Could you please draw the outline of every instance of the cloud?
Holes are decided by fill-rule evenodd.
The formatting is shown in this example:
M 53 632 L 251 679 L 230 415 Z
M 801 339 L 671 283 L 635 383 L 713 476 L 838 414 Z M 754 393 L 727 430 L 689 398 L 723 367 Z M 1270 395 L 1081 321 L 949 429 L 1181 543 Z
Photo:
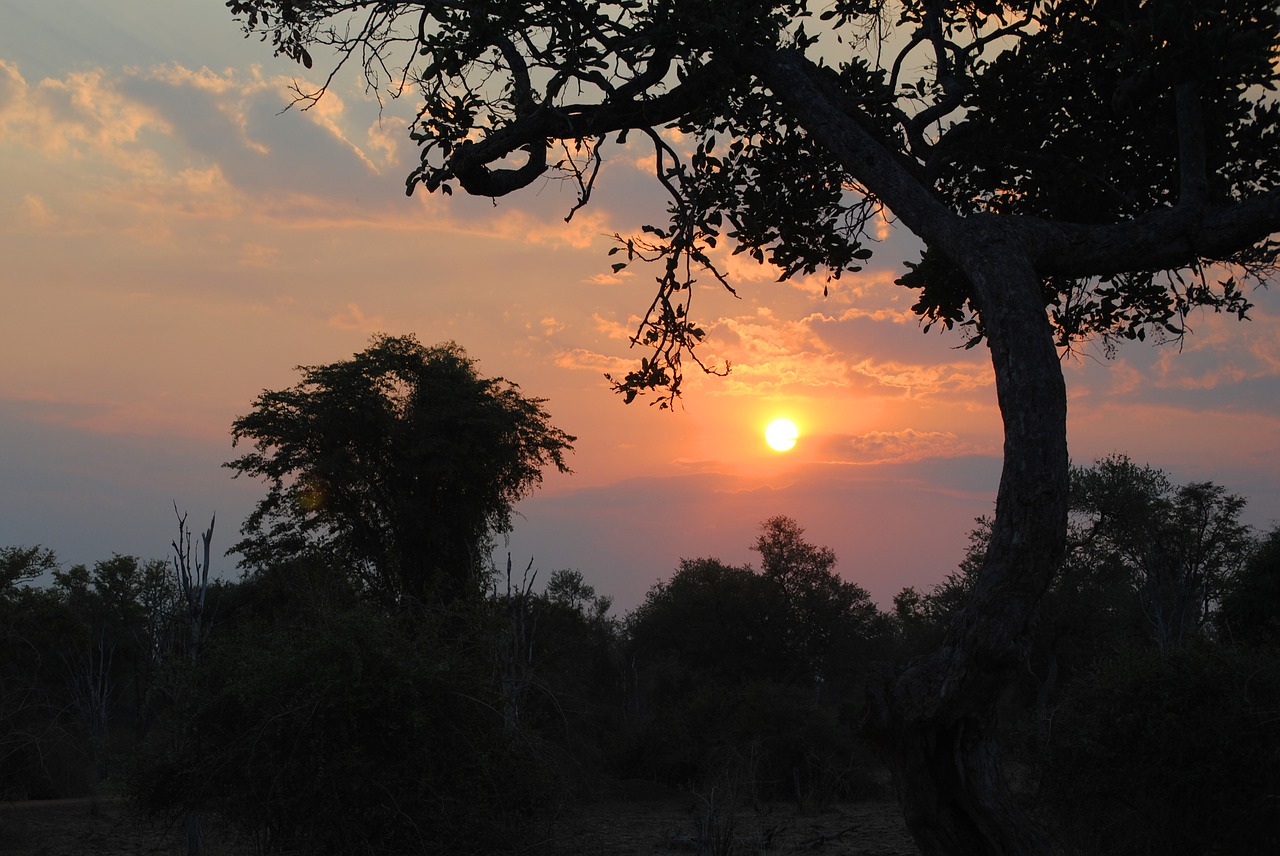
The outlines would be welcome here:
M 34 194 L 26 194 L 23 198 L 21 209 L 24 219 L 32 226 L 38 229 L 45 229 L 55 226 L 59 219 L 57 215 L 44 200 L 41 196 Z
M 812 315 L 798 319 L 778 318 L 769 307 L 758 307 L 754 315 L 722 318 L 710 325 L 708 347 L 716 362 L 732 364 L 732 372 L 718 387 L 727 395 L 762 395 L 789 388 L 845 387 L 849 382 L 848 367 L 843 356 L 833 352 L 813 330 L 814 320 L 823 316 Z
M 970 455 L 980 451 L 962 441 L 955 433 L 940 431 L 921 431 L 911 428 L 894 431 L 875 431 L 839 438 L 826 438 L 821 448 L 830 455 L 833 463 L 877 464 L 914 462 L 932 458 L 948 458 Z
M 22 150 L 16 157 L 37 159 L 74 192 L 79 228 L 92 227 L 96 211 L 109 210 L 114 230 L 131 216 L 153 220 L 174 215 L 246 220 L 277 217 L 297 227 L 309 219 L 384 221 L 390 216 L 410 222 L 417 219 L 415 208 L 404 200 L 402 177 L 409 169 L 385 127 L 367 123 L 335 93 L 311 111 L 288 110 L 285 78 L 264 76 L 259 69 L 216 71 L 165 64 L 143 69 L 77 71 L 31 85 L 14 64 L 0 60 L 0 147 Z
M 331 326 L 339 329 L 361 331 L 368 333 L 376 332 L 385 328 L 385 322 L 381 315 L 367 316 L 358 304 L 350 302 L 339 312 L 329 317 L 327 323 Z
M 591 317 L 596 329 L 610 339 L 628 342 L 635 333 L 640 319 L 636 317 L 629 318 L 625 324 L 605 317 L 598 313 L 593 313 Z
M 241 245 L 239 264 L 248 267 L 255 267 L 270 268 L 276 265 L 280 252 L 277 247 L 251 242 L 247 242 Z
M 786 391 L 842 390 L 864 394 L 918 399 L 941 395 L 962 396 L 991 388 L 991 371 L 986 362 L 967 352 L 948 350 L 946 360 L 917 363 L 873 356 L 896 351 L 883 345 L 875 338 L 843 335 L 851 319 L 864 327 L 901 327 L 903 320 L 899 311 L 846 311 L 839 319 L 818 311 L 798 318 L 784 316 L 767 307 L 759 307 L 753 316 L 724 317 L 711 324 L 707 348 L 717 362 L 729 362 L 733 368 L 728 378 L 717 387 L 726 394 L 765 395 Z M 926 354 L 933 360 L 938 356 L 936 345 Z
M 965 363 L 943 363 L 927 365 L 910 364 L 897 361 L 882 361 L 867 357 L 851 366 L 851 371 L 872 381 L 879 386 L 899 391 L 909 398 L 920 398 L 985 390 L 993 385 L 990 369 L 985 366 Z
M 600 374 L 609 373 L 618 376 L 623 375 L 634 367 L 634 360 L 627 358 L 605 355 L 583 348 L 573 348 L 560 351 L 555 355 L 554 361 L 557 367 L 574 370 L 587 370 Z
M 543 336 L 549 337 L 566 329 L 566 325 L 555 318 L 555 317 L 549 316 L 541 319 L 538 324 Z

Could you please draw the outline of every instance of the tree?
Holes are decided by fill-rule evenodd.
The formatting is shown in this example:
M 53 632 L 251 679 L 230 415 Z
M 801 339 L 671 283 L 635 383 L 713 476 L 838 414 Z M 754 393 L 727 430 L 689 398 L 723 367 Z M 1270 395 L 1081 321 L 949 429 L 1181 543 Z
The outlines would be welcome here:
M 1209 481 L 1174 486 L 1165 472 L 1148 466 L 1140 467 L 1124 456 L 1114 455 L 1096 462 L 1092 468 L 1073 468 L 1071 507 L 1081 529 L 1081 546 L 1087 548 L 1095 564 L 1113 563 L 1120 566 L 1131 578 L 1152 636 L 1160 647 L 1181 645 L 1200 633 L 1228 583 L 1245 562 L 1254 544 L 1249 527 L 1238 519 L 1246 500 Z
M 55 572 L 59 566 L 56 554 L 51 550 L 37 546 L 26 548 L 14 546 L 0 547 L 0 596 L 7 596 L 21 585 L 27 584 L 43 575 Z
M 834 571 L 836 557 L 833 550 L 808 543 L 803 537 L 805 529 L 792 519 L 781 515 L 765 520 L 753 549 L 761 555 L 761 576 L 779 589 L 785 615 L 774 617 L 784 629 L 789 659 L 806 669 L 805 677 L 821 686 L 847 672 L 851 663 L 867 659 L 871 641 L 885 632 L 881 615 L 865 589 L 857 584 L 843 580 Z
M 854 744 L 852 731 L 833 736 L 837 719 L 862 704 L 872 652 L 886 627 L 865 589 L 834 574 L 835 553 L 803 540 L 804 528 L 787 516 L 766 519 L 753 549 L 762 554 L 762 569 L 731 566 L 712 558 L 683 560 L 670 580 L 657 583 L 627 620 L 633 720 L 629 774 L 663 777 L 671 781 L 710 779 L 735 769 L 756 786 L 799 797 L 811 791 L 829 793 L 847 773 Z
M 1180 338 L 1188 312 L 1199 306 L 1245 315 L 1249 306 L 1237 279 L 1273 271 L 1280 243 L 1280 146 L 1275 146 L 1280 12 L 1270 0 L 836 0 L 815 18 L 805 0 L 654 0 L 421 2 L 229 0 L 248 32 L 309 67 L 321 46 L 362 67 L 369 85 L 393 96 L 416 89 L 421 105 L 411 131 L 423 155 L 407 187 L 501 197 L 556 171 L 577 182 L 585 205 L 608 146 L 634 132 L 653 144 L 657 179 L 670 195 L 669 220 L 615 246 L 624 259 L 657 261 L 660 287 L 634 338 L 653 353 L 616 385 L 629 399 L 656 390 L 663 404 L 679 392 L 682 362 L 705 336 L 688 311 L 694 278 L 701 273 L 724 280 L 713 262 L 721 239 L 789 277 L 825 269 L 833 280 L 870 256 L 863 239 L 872 215 L 886 208 L 928 248 L 900 282 L 921 292 L 917 310 L 928 324 L 963 325 L 989 347 L 1005 433 L 1004 462 L 991 539 L 980 578 L 933 656 L 917 660 L 883 687 L 876 723 L 892 755 L 912 833 L 926 853 L 1047 853 L 1055 848 L 1015 804 L 1003 783 L 994 746 L 995 698 L 1021 665 L 1034 633 L 1036 610 L 1065 548 L 1067 505 L 1066 393 L 1057 351 L 1084 336 Z
M 541 595 L 531 591 L 535 580 L 531 561 L 520 580 L 513 579 L 509 570 L 505 592 L 496 589 L 490 603 L 496 622 L 493 634 L 494 662 L 509 728 L 554 741 L 586 768 L 600 769 L 604 753 L 614 750 L 622 707 L 618 645 L 618 622 L 607 616 L 612 599 L 598 595 L 579 570 L 554 570 Z
M 216 518 L 212 518 L 209 528 L 201 535 L 203 562 L 197 557 L 193 560 L 191 553 L 192 533 L 186 521 L 187 514 L 178 512 L 175 501 L 174 509 L 178 519 L 179 536 L 171 543 L 174 553 L 172 560 L 176 581 L 180 588 L 182 597 L 181 610 L 187 629 L 186 654 L 193 669 L 198 663 L 201 651 L 208 637 L 209 626 L 206 606 L 209 587 L 210 549 Z M 187 813 L 185 820 L 188 856 L 198 856 L 204 850 L 204 834 L 198 810 L 193 806 Z
M 66 570 L 54 570 L 52 591 L 81 626 L 74 640 L 65 642 L 59 657 L 66 669 L 70 705 L 79 713 L 90 740 L 90 751 L 97 760 L 99 779 L 107 776 L 109 757 L 119 754 L 121 734 L 117 725 L 118 711 L 124 711 L 123 720 L 132 725 L 131 743 L 141 742 L 155 714 L 154 682 L 173 641 L 174 624 L 178 617 L 176 580 L 169 578 L 165 560 L 144 561 L 133 556 L 114 554 L 108 559 L 95 562 L 92 568 L 77 564 Z
M 510 529 L 511 505 L 539 484 L 546 465 L 568 473 L 565 458 L 575 438 L 551 425 L 541 399 L 523 397 L 514 383 L 480 377 L 473 362 L 456 343 L 424 347 L 413 338 L 379 335 L 365 351 L 330 365 L 298 367 L 304 380 L 289 389 L 261 393 L 252 412 L 233 422 L 233 442 L 251 441 L 254 450 L 226 464 L 238 474 L 265 478 L 270 489 L 243 525 L 244 540 L 236 545 L 250 568 L 299 557 L 317 548 L 332 553 L 367 594 L 386 606 L 405 606 L 479 591 L 491 536 Z
M 1262 537 L 1251 552 L 1245 565 L 1230 583 L 1221 600 L 1221 605 L 1215 618 L 1220 636 L 1226 640 L 1253 645 L 1280 643 L 1280 525 L 1276 525 Z

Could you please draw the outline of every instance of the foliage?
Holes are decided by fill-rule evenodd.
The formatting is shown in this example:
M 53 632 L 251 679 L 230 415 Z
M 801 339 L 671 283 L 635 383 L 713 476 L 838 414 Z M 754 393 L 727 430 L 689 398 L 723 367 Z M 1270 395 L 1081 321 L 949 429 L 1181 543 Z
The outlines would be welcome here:
M 1215 620 L 1220 638 L 1233 642 L 1256 645 L 1264 644 L 1275 645 L 1280 644 L 1280 526 L 1276 526 L 1261 539 L 1243 567 L 1237 573 L 1229 588 L 1223 596 Z
M 1159 645 L 1180 645 L 1201 634 L 1223 594 L 1234 589 L 1233 581 L 1253 549 L 1252 531 L 1239 520 L 1246 500 L 1212 481 L 1175 485 L 1166 471 L 1136 464 L 1119 454 L 1071 469 L 1068 550 L 1042 606 L 1042 642 L 1051 648 L 1069 639 L 1092 650 L 1085 663 L 1119 637 L 1147 634 Z M 909 638 L 909 649 L 917 653 L 937 644 L 949 619 L 963 604 L 979 576 L 991 533 L 992 520 L 983 516 L 970 534 L 970 544 L 959 568 L 926 594 L 907 588 L 894 597 L 899 630 Z
M 969 84 L 956 87 L 956 100 L 967 113 L 938 136 L 932 161 L 939 169 L 936 187 L 956 210 L 1044 218 L 1061 222 L 1109 224 L 1136 218 L 1169 205 L 1207 199 L 1241 198 L 1275 188 L 1277 103 L 1256 86 L 1274 87 L 1280 19 L 1274 4 L 1263 0 L 1241 2 L 1068 0 L 1028 5 L 1028 17 L 1015 19 L 1017 47 L 958 71 Z M 1044 280 L 1045 299 L 1060 345 L 1092 335 L 1133 339 L 1182 337 L 1190 310 L 1200 305 L 1244 317 L 1251 305 L 1229 273 L 1217 282 L 1199 265 L 1180 275 L 1136 265 L 1133 270 L 1109 272 L 1095 279 L 1050 273 Z M 956 270 L 937 254 L 925 254 L 940 270 L 917 267 L 902 283 L 923 288 L 919 310 L 929 318 L 975 324 L 970 312 L 959 311 L 967 290 L 946 285 Z M 1236 257 L 1243 264 L 1274 255 L 1275 246 L 1267 242 Z
M 656 178 L 670 195 L 669 222 L 618 240 L 618 270 L 637 258 L 659 263 L 659 289 L 634 338 L 654 354 L 615 384 L 628 398 L 653 389 L 679 393 L 682 359 L 707 336 L 689 314 L 692 287 L 700 271 L 726 284 L 714 261 L 722 241 L 789 277 L 822 270 L 835 279 L 871 256 L 869 225 L 884 204 L 929 245 L 900 282 L 921 292 L 916 309 L 929 324 L 965 325 L 981 338 L 985 327 L 958 249 L 998 220 L 1036 245 L 1046 307 L 1063 346 L 1082 337 L 1181 337 L 1190 310 L 1203 306 L 1244 316 L 1250 305 L 1232 272 L 1215 277 L 1202 264 L 1230 259 L 1246 273 L 1263 274 L 1275 263 L 1275 196 L 1280 187 L 1275 91 L 1280 14 L 1269 0 L 966 2 L 843 0 L 821 10 L 797 0 L 739 3 L 615 0 L 456 4 L 296 3 L 291 0 L 232 0 L 227 4 L 247 33 L 268 40 L 276 52 L 309 66 L 318 47 L 362 68 L 367 85 L 382 98 L 415 93 L 420 106 L 409 133 L 421 148 L 421 160 L 406 187 L 500 197 L 556 172 L 576 183 L 585 206 L 608 147 L 634 130 L 653 147 Z M 1272 224 L 1190 241 L 1179 217 L 1252 200 L 1269 201 L 1247 213 Z M 1119 248 L 1090 227 L 1141 222 L 1159 230 Z M 948 214 L 987 215 L 955 242 L 946 233 Z M 323 96 L 323 88 L 297 93 L 304 106 Z M 677 144 L 664 132 L 673 127 L 686 136 Z
M 606 149 L 633 133 L 653 146 L 655 178 L 670 198 L 666 223 L 617 240 L 615 271 L 641 258 L 658 266 L 658 288 L 632 339 L 649 353 L 613 386 L 629 401 L 649 392 L 665 407 L 680 393 L 683 362 L 707 339 L 689 308 L 700 275 L 727 283 L 720 269 L 726 247 L 772 265 L 782 278 L 822 271 L 833 280 L 866 258 L 876 215 L 890 214 L 924 241 L 927 254 L 901 281 L 920 293 L 915 308 L 927 324 L 968 325 L 971 345 L 988 342 L 1005 430 L 1005 463 L 983 575 L 933 655 L 917 659 L 873 694 L 880 734 L 891 747 L 914 835 L 926 853 L 1050 853 L 1052 844 L 1018 811 L 992 758 L 996 697 L 1016 676 L 1030 648 L 1038 609 L 1065 549 L 1067 484 L 1066 391 L 1058 352 L 1084 336 L 1181 337 L 1194 307 L 1247 314 L 1238 278 L 1268 276 L 1280 252 L 1280 146 L 1276 145 L 1280 8 L 1267 0 L 895 0 L 840 0 L 821 10 L 799 0 L 628 0 L 432 3 L 229 0 L 233 15 L 280 53 L 311 64 L 310 48 L 321 44 L 363 68 L 369 86 L 393 98 L 412 91 L 420 104 L 410 133 L 422 146 L 407 186 L 496 197 L 524 189 L 556 170 L 579 187 L 577 208 L 588 203 Z M 1160 618 L 1179 637 L 1187 610 Z
M 1050 763 L 1042 783 L 1069 842 L 1084 852 L 1107 856 L 1156 853 L 1193 856 L 1209 853 L 1265 853 L 1280 845 L 1280 736 L 1274 725 L 1280 706 L 1280 662 L 1268 652 L 1195 645 L 1182 648 L 1133 652 L 1105 661 L 1089 676 L 1077 682 L 1053 717 Z
M 621 643 L 619 622 L 608 616 L 612 598 L 597 594 L 580 571 L 563 569 L 553 572 L 542 594 L 536 597 L 533 606 L 536 624 L 529 652 L 535 690 L 525 702 L 526 724 L 537 729 L 546 740 L 554 741 L 588 770 L 600 770 L 611 751 L 620 725 L 623 701 L 618 676 L 622 668 L 620 649 Z
M 1139 467 L 1123 456 L 1113 455 L 1088 468 L 1073 471 L 1072 509 L 1080 516 L 1086 546 L 1096 556 L 1095 565 L 1107 561 L 1118 563 L 1131 574 L 1153 639 L 1161 646 L 1182 644 L 1200 632 L 1230 579 L 1242 565 L 1252 545 L 1250 529 L 1238 519 L 1246 500 L 1209 481 L 1173 486 L 1164 472 L 1150 467 Z
M 710 786 L 728 770 L 752 783 L 758 794 L 798 796 L 820 790 L 829 796 L 846 795 L 864 779 L 848 768 L 858 748 L 846 719 L 860 704 L 868 660 L 875 655 L 885 626 L 865 590 L 836 576 L 832 551 L 804 542 L 802 527 L 787 517 L 767 519 L 754 547 L 762 556 L 763 570 L 729 566 L 715 559 L 683 560 L 670 580 L 656 584 L 627 620 L 628 657 L 635 684 L 629 688 L 629 737 L 621 763 L 627 773 Z
M 131 750 L 146 732 L 154 714 L 154 682 L 171 635 L 172 585 L 163 562 L 118 555 L 96 562 L 91 569 L 81 564 L 64 570 L 53 551 L 42 548 L 0 547 L 0 572 L 9 583 L 0 589 L 0 714 L 0 791 L 40 798 L 76 796 L 90 792 L 100 779 L 116 772 L 115 757 Z M 52 585 L 31 586 L 39 576 L 52 576 Z
M 137 787 L 145 807 L 175 816 L 195 808 L 223 815 L 263 852 L 354 853 L 475 853 L 513 842 L 539 813 L 553 811 L 564 792 L 556 771 L 532 734 L 506 732 L 475 618 L 437 616 L 450 629 L 446 637 L 437 623 L 407 623 L 364 604 L 342 578 L 305 561 L 264 571 L 220 597 L 226 616 L 203 650 L 199 666 L 176 675 L 170 737 L 138 768 Z M 474 627 L 467 637 L 458 636 L 458 627 Z
M 0 589 L 0 696 L 0 798 L 54 798 L 85 793 L 93 781 L 91 757 L 67 697 L 65 665 L 59 654 L 78 649 L 86 634 L 82 623 L 52 590 L 24 585 Z M 18 548 L 3 548 L 0 559 L 22 558 Z M 56 566 L 53 552 L 38 551 Z
M 540 484 L 544 466 L 568 472 L 564 459 L 575 438 L 552 426 L 541 399 L 522 397 L 517 386 L 500 378 L 484 379 L 461 347 L 451 343 L 425 348 L 412 337 L 375 336 L 369 348 L 347 360 L 321 366 L 298 367 L 304 379 L 287 390 L 262 392 L 252 412 L 234 421 L 233 442 L 251 442 L 254 450 L 226 464 L 238 474 L 262 478 L 270 487 L 242 528 L 245 539 L 235 546 L 247 567 L 262 568 L 318 549 L 332 553 L 365 593 L 384 606 L 419 604 L 479 591 L 492 535 L 509 529 L 512 504 Z
M 836 556 L 830 548 L 813 546 L 803 539 L 804 529 L 790 517 L 776 516 L 763 521 L 761 533 L 752 549 L 761 556 L 761 575 L 780 595 L 786 613 L 776 618 L 784 626 L 786 656 L 820 679 L 829 681 L 840 675 L 850 660 L 866 660 L 871 651 L 867 641 L 880 634 L 882 618 L 866 589 L 857 584 L 843 580 L 835 572 Z
M 8 596 L 14 589 L 56 569 L 58 565 L 56 554 L 46 548 L 38 547 L 25 548 L 13 546 L 0 547 L 0 596 Z

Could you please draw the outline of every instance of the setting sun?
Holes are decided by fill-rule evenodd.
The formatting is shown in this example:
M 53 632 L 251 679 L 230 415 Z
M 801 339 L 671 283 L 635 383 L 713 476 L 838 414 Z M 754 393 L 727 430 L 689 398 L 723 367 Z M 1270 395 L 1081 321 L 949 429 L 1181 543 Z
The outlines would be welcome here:
M 772 421 L 766 428 L 765 435 L 767 444 L 776 451 L 787 451 L 795 446 L 798 436 L 798 428 L 790 419 L 780 418 Z

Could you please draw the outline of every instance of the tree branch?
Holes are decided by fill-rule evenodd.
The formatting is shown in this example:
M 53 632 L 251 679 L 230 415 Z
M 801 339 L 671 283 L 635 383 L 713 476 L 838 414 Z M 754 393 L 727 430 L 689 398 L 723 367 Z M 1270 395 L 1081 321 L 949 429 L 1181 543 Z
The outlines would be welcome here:
M 582 139 L 630 129 L 655 127 L 668 124 L 707 102 L 709 95 L 728 80 L 726 65 L 714 61 L 693 71 L 679 84 L 668 92 L 650 99 L 612 101 L 589 105 L 543 106 L 495 131 L 480 141 L 464 143 L 455 150 L 443 167 L 424 183 L 432 192 L 450 177 L 454 177 L 469 194 L 487 196 L 502 196 L 528 186 L 546 171 L 548 141 Z M 519 168 L 496 168 L 491 166 L 519 149 L 528 152 L 531 160 Z
M 764 83 L 805 130 L 894 213 L 906 226 L 929 243 L 944 242 L 960 218 L 939 199 L 917 173 L 916 167 L 897 155 L 879 139 L 852 98 L 824 79 L 821 69 L 797 51 L 757 47 L 744 50 L 744 57 Z
M 1016 226 L 1027 229 L 1026 244 L 1035 248 L 1033 260 L 1039 274 L 1075 277 L 1103 276 L 1131 270 L 1170 270 L 1194 264 L 1197 260 L 1227 260 L 1242 249 L 1266 240 L 1280 231 L 1280 189 L 1276 189 L 1229 205 L 1180 206 L 1153 211 L 1128 222 L 1098 225 L 1058 223 L 1032 218 L 1018 218 Z

